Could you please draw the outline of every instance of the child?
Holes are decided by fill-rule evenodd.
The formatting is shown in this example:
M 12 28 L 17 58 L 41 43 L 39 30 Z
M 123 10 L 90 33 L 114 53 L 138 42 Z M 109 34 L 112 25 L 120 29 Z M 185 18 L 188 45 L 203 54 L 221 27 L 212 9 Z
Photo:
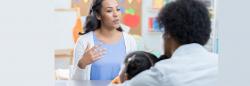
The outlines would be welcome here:
M 132 79 L 132 78 L 141 72 L 148 69 L 154 65 L 158 60 L 156 56 L 150 53 L 142 51 L 136 51 L 134 52 L 133 52 L 127 55 L 124 62 L 125 66 L 125 67 L 118 78 L 115 79 L 111 82 L 114 84 L 123 83 L 124 81 Z

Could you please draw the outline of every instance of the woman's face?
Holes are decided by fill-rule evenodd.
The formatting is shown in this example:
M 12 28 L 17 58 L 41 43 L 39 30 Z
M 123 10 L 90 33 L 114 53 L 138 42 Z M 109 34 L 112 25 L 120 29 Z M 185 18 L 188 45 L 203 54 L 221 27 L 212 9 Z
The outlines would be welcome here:
M 121 12 L 120 14 L 120 9 L 116 0 L 104 0 L 102 3 L 101 13 L 99 17 L 98 15 L 98 19 L 102 21 L 101 22 L 102 26 L 104 26 L 114 29 L 115 27 L 115 29 L 120 27 L 120 18 Z

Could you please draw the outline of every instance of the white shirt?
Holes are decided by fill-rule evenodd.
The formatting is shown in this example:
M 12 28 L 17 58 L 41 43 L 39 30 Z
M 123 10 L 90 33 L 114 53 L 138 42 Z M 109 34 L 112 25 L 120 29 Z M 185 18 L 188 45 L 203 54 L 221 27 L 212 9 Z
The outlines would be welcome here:
M 143 72 L 139 74 L 130 80 L 125 82 L 123 85 L 126 86 L 216 86 L 217 77 L 218 73 L 218 55 L 209 52 L 202 46 L 198 44 L 194 43 L 190 44 L 183 45 L 176 49 L 171 58 L 172 59 L 166 59 L 159 62 L 155 64 L 155 66 L 150 69 Z

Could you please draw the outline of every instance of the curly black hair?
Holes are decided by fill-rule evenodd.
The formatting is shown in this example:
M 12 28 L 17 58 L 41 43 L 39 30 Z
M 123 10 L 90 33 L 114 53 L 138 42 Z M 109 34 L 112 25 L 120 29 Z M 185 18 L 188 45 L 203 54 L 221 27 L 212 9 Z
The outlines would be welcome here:
M 176 0 L 165 5 L 161 10 L 161 11 L 158 16 L 158 21 L 161 27 L 164 27 L 164 34 L 170 34 L 170 36 L 174 38 L 180 45 L 192 43 L 197 43 L 203 45 L 205 45 L 209 39 L 210 38 L 211 28 L 211 21 L 210 21 L 208 9 L 206 8 L 205 4 L 199 1 L 195 0 Z

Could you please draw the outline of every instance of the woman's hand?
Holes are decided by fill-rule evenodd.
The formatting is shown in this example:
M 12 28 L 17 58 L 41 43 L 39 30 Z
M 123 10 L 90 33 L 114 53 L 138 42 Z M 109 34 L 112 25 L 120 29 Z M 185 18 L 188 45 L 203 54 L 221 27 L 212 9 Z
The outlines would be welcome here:
M 102 45 L 93 46 L 95 47 L 90 48 L 90 45 L 88 44 L 86 49 L 87 49 L 83 56 L 79 61 L 78 63 L 78 67 L 82 68 L 80 69 L 85 69 L 86 65 L 88 65 L 92 63 L 101 58 L 101 56 L 103 56 L 104 55 L 106 50 L 105 49 L 100 47 Z

